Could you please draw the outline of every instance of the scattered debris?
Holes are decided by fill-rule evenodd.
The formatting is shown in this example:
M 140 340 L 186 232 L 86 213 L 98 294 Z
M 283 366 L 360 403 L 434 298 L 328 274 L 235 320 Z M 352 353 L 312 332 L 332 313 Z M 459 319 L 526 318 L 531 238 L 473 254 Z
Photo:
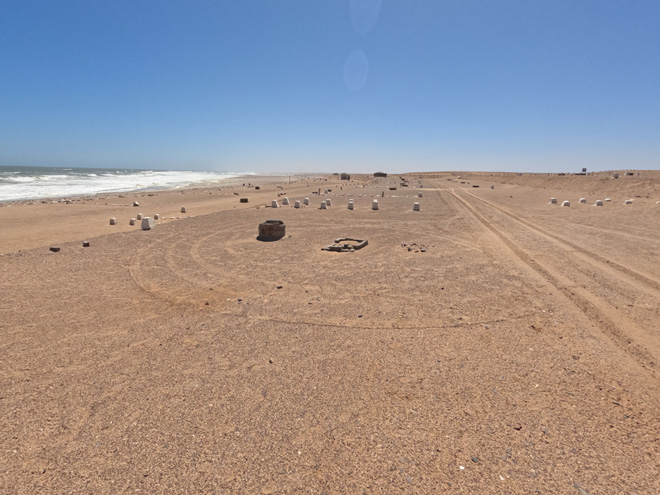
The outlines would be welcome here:
M 326 251 L 343 252 L 353 252 L 362 248 L 368 245 L 368 240 L 363 240 L 351 238 L 338 238 L 340 239 L 335 239 L 334 244 L 321 248 L 321 249 Z

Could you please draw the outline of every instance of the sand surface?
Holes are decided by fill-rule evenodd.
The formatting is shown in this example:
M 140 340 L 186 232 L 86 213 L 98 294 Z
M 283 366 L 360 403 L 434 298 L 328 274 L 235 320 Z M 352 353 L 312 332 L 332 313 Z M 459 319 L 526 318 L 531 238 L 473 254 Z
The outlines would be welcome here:
M 0 206 L 0 493 L 52 493 L 274 493 L 647 494 L 660 494 L 660 203 L 660 172 L 644 172 L 639 176 L 600 174 L 581 176 L 455 173 L 407 174 L 408 188 L 397 176 L 380 179 L 354 175 L 350 184 L 335 177 L 262 185 L 260 191 L 240 185 L 70 200 L 58 203 L 25 202 Z M 276 242 L 256 241 L 258 223 L 268 219 L 284 220 L 288 236 Z M 351 253 L 325 252 L 321 248 L 344 236 L 369 240 L 367 248 Z M 165 217 L 151 232 L 127 225 L 138 212 Z M 292 201 L 310 197 L 310 207 L 266 207 L 283 192 Z M 333 200 L 328 210 L 318 209 L 324 198 Z M 594 201 L 612 199 L 599 208 Z M 345 207 L 353 197 L 356 210 Z M 381 209 L 370 209 L 376 197 Z

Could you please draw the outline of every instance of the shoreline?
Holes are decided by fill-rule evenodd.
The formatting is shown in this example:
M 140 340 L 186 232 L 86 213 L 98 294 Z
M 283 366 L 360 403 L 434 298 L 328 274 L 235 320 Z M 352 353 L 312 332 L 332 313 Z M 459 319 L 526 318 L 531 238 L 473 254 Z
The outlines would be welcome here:
M 84 196 L 61 197 L 33 200 L 14 200 L 0 203 L 0 223 L 3 227 L 3 236 L 0 240 L 0 254 L 29 250 L 54 244 L 86 240 L 112 233 L 140 230 L 139 224 L 130 227 L 129 220 L 142 213 L 146 216 L 152 216 L 157 212 L 161 217 L 160 224 L 223 210 L 238 208 L 253 208 L 270 200 L 274 193 L 277 198 L 278 187 L 297 190 L 309 183 L 320 181 L 330 177 L 322 174 L 308 174 L 291 181 L 293 176 L 263 175 L 228 178 L 218 183 L 196 183 L 185 187 L 96 194 Z M 252 203 L 240 204 L 237 197 L 242 195 L 252 199 Z M 109 218 L 117 218 L 118 225 L 109 225 Z M 185 205 L 188 211 L 185 215 L 179 211 Z M 133 207 L 134 202 L 139 203 L 140 207 Z

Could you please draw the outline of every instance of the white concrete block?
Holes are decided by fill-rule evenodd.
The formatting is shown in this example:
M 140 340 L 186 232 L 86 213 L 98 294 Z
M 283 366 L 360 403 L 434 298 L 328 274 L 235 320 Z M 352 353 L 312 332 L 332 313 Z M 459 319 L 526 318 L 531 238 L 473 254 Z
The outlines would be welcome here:
M 294 204 L 294 208 L 300 208 L 301 206 L 301 202 L 298 200 L 296 200 Z
M 550 198 L 550 204 L 557 204 L 557 199 L 553 197 L 554 198 Z
M 596 206 L 603 206 L 603 201 L 601 200 L 596 200 L 595 205 Z
M 133 226 L 134 225 L 136 224 L 136 220 L 135 218 L 131 218 L 129 221 L 129 225 Z
M 325 201 L 322 201 L 320 205 L 320 209 L 327 209 L 327 205 Z
M 143 216 L 143 214 L 142 213 L 138 213 L 136 219 L 138 220 L 142 220 Z
M 283 205 L 289 205 L 289 201 L 288 197 L 284 197 L 283 200 Z
M 379 204 L 377 199 L 374 199 L 372 202 L 372 210 L 378 210 L 379 208 Z
M 327 206 L 331 206 L 332 204 L 331 198 L 330 200 L 329 198 L 325 200 Z
M 141 229 L 144 230 L 149 230 L 155 226 L 155 219 L 154 219 L 150 217 L 143 217 L 141 223 Z
M 309 205 L 310 203 L 310 202 L 309 198 L 304 198 L 303 203 L 305 205 Z
M 613 201 L 609 198 L 606 198 L 605 201 L 606 202 L 610 202 Z
M 579 203 L 586 203 L 587 199 L 586 201 L 586 198 L 580 198 L 579 201 Z
M 112 225 L 116 225 L 117 223 L 117 218 L 113 218 L 115 217 L 111 218 L 110 219 L 109 224 Z
M 353 200 L 349 200 L 348 207 L 349 210 L 354 210 L 354 204 Z
M 182 213 L 186 213 L 186 207 L 184 206 L 182 206 L 180 212 Z
M 633 204 L 633 201 L 630 199 L 627 200 L 623 203 L 627 205 Z
M 415 202 L 413 206 L 413 211 L 420 211 L 420 204 L 419 202 Z
M 278 208 L 279 206 L 278 202 L 277 200 L 273 200 L 271 204 L 271 207 L 274 208 Z
M 568 200 L 564 201 L 563 200 L 562 206 L 570 207 L 570 201 L 566 201 Z
M 155 213 L 153 218 L 154 220 L 158 220 L 160 219 L 160 215 L 157 213 Z

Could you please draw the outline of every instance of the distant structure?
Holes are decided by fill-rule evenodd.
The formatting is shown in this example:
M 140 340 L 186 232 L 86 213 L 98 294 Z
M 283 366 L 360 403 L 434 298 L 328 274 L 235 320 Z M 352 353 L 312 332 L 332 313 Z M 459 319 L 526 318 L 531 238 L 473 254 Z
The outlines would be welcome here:
M 351 178 L 350 174 L 345 173 L 341 173 L 340 178 L 342 180 L 350 180 Z
M 376 172 L 375 174 L 374 172 L 374 177 L 377 178 L 385 178 L 387 177 L 387 173 L 383 172 Z

